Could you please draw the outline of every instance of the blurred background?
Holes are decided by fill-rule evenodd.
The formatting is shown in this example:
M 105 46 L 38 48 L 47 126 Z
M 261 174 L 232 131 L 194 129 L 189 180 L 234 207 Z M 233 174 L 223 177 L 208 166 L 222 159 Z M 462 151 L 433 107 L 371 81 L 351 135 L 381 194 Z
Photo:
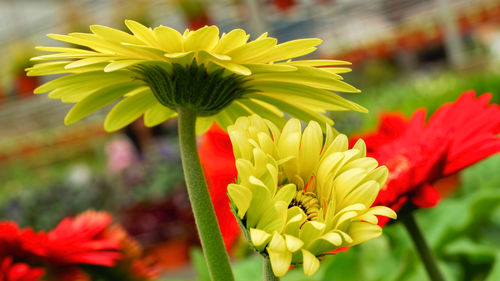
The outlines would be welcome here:
M 32 65 L 29 58 L 38 54 L 33 47 L 37 45 L 54 46 L 56 42 L 46 37 L 46 33 L 88 32 L 88 25 L 101 24 L 125 30 L 123 19 L 134 19 L 148 26 L 166 25 L 181 31 L 186 28 L 195 29 L 208 24 L 217 24 L 223 32 L 242 27 L 255 38 L 266 31 L 281 41 L 307 37 L 318 37 L 325 40 L 313 57 L 348 60 L 353 63 L 353 71 L 344 78 L 364 92 L 348 97 L 370 109 L 370 114 L 332 112 L 338 130 L 347 134 L 374 129 L 380 112 L 399 110 L 409 116 L 416 108 L 425 107 L 431 112 L 445 102 L 452 101 L 467 89 L 475 89 L 478 93 L 491 92 L 495 103 L 500 103 L 500 0 L 136 0 L 0 0 L 0 220 L 14 220 L 22 226 L 31 226 L 38 230 L 51 229 L 64 217 L 82 212 L 90 208 L 109 211 L 144 248 L 146 252 L 157 257 L 165 271 L 164 280 L 209 280 L 200 252 L 182 176 L 175 121 L 153 128 L 144 128 L 141 119 L 118 133 L 106 134 L 101 126 L 107 108 L 68 128 L 63 125 L 64 116 L 71 106 L 32 93 L 37 86 L 55 77 L 26 77 L 24 69 Z M 468 169 L 448 184 L 459 187 L 435 209 L 419 211 L 417 215 L 449 280 L 500 280 L 500 173 L 500 155 L 496 155 Z M 425 280 L 425 273 L 419 264 L 406 234 L 398 225 L 386 227 L 383 237 L 326 259 L 319 272 L 309 280 Z M 260 262 L 242 241 L 232 248 L 237 280 L 259 280 Z M 302 273 L 293 271 L 282 280 L 304 280 Z

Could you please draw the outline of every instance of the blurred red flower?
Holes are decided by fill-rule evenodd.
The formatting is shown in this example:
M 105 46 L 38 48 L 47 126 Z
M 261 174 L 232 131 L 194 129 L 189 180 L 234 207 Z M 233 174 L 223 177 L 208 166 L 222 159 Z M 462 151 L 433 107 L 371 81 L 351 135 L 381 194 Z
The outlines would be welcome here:
M 143 280 L 151 280 L 159 278 L 163 270 L 163 269 L 158 263 L 157 259 L 151 256 L 144 256 L 143 250 L 140 244 L 128 234 L 122 226 L 116 224 L 109 227 L 106 231 L 105 236 L 110 239 L 115 241 L 119 241 L 120 245 L 120 250 L 122 257 L 117 266 L 124 269 L 127 274 L 136 279 Z
M 36 281 L 40 279 L 44 273 L 44 270 L 40 268 L 34 268 L 30 267 L 26 264 L 22 263 L 13 263 L 12 257 L 4 257 L 2 260 L 0 257 L 0 281 Z
M 69 281 L 80 281 L 91 280 L 90 276 L 79 266 L 83 264 L 101 266 L 102 268 L 95 267 L 93 272 L 98 275 L 106 272 L 130 277 L 130 280 L 151 280 L 159 277 L 163 269 L 158 265 L 155 258 L 143 255 L 142 247 L 119 225 L 111 225 L 113 219 L 111 215 L 105 212 L 98 212 L 91 210 L 83 213 L 73 218 L 64 218 L 51 232 L 35 232 L 30 228 L 20 229 L 16 223 L 7 221 L 0 223 L 0 281 L 17 280 L 21 281 L 36 280 L 27 278 L 36 275 L 41 269 L 30 271 L 27 264 L 18 264 L 12 265 L 12 257 L 16 261 L 20 260 L 29 263 L 43 264 L 47 269 L 50 280 Z
M 16 223 L 9 221 L 5 221 L 0 223 L 0 258 L 5 256 L 14 254 L 19 255 L 22 250 L 22 244 L 20 238 L 20 231 Z
M 226 248 L 229 250 L 238 237 L 240 232 L 239 226 L 230 209 L 230 202 L 227 193 L 227 185 L 235 180 L 237 173 L 231 142 L 227 133 L 214 123 L 210 129 L 202 136 L 199 147 L 200 160 L 203 167 L 209 190 Z
M 387 166 L 390 172 L 386 187 L 381 190 L 374 205 L 383 205 L 388 206 L 395 210 L 399 210 L 409 200 L 415 207 L 433 207 L 439 202 L 440 196 L 433 184 L 438 180 L 454 174 L 467 167 L 483 159 L 500 151 L 500 140 L 497 136 L 500 132 L 500 106 L 488 103 L 492 95 L 484 94 L 476 98 L 474 91 L 468 91 L 461 95 L 457 101 L 442 106 L 425 122 L 426 110 L 422 109 L 416 110 L 408 121 L 399 113 L 393 113 L 382 115 L 378 131 L 352 139 L 362 138 L 366 141 L 368 155 L 377 159 L 379 163 Z
M 0 258 L 2 257 L 9 256 L 21 259 L 29 258 L 35 255 L 39 254 L 43 251 L 36 242 L 37 234 L 30 228 L 26 228 L 21 230 L 15 222 L 9 221 L 0 222 Z
M 83 213 L 73 218 L 65 218 L 51 231 L 45 235 L 39 234 L 36 240 L 39 246 L 43 251 L 40 255 L 48 262 L 60 264 L 86 264 L 106 266 L 113 266 L 121 256 L 119 252 L 120 246 L 120 242 L 109 238 L 105 236 L 105 232 L 112 221 L 112 216 L 104 212 L 97 212 L 91 210 Z

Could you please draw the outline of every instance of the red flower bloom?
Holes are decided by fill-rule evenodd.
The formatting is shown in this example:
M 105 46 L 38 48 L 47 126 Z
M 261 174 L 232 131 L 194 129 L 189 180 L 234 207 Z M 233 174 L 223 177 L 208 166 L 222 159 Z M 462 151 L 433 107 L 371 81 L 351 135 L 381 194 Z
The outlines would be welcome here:
M 112 216 L 105 212 L 87 211 L 74 218 L 66 218 L 59 223 L 56 228 L 44 235 L 38 235 L 36 241 L 44 251 L 39 255 L 49 262 L 61 264 L 88 264 L 106 266 L 113 266 L 121 256 L 119 252 L 120 246 L 120 242 L 106 237 L 105 232 L 112 220 Z
M 238 224 L 231 211 L 229 199 L 227 195 L 227 185 L 235 180 L 237 173 L 231 142 L 227 133 L 215 124 L 202 136 L 199 149 L 200 158 L 204 171 L 211 197 L 215 210 L 223 238 L 227 249 L 231 247 L 239 235 L 240 231 Z
M 122 226 L 118 225 L 113 225 L 106 230 L 106 237 L 115 241 L 119 241 L 121 246 L 120 250 L 122 254 L 122 258 L 116 266 L 119 267 L 124 268 L 128 274 L 136 279 L 143 280 L 151 280 L 159 278 L 163 270 L 163 268 L 159 266 L 157 260 L 151 256 L 144 256 L 143 250 L 140 244 L 130 236 Z
M 30 268 L 27 264 L 21 263 L 13 263 L 12 257 L 6 257 L 0 260 L 0 281 L 35 281 L 39 280 L 42 275 L 44 274 L 44 270 L 40 268 Z
M 22 246 L 20 238 L 20 231 L 17 224 L 10 221 L 0 222 L 0 257 L 5 257 L 3 256 L 11 255 L 14 253 L 19 254 L 22 249 Z
M 500 140 L 497 136 L 500 132 L 500 106 L 493 104 L 487 105 L 492 95 L 488 94 L 481 95 L 476 100 L 474 91 L 467 91 L 455 102 L 441 106 L 431 117 L 426 124 L 425 119 L 426 111 L 422 109 L 417 110 L 407 122 L 399 113 L 383 115 L 378 131 L 361 137 L 366 141 L 368 155 L 377 159 L 379 163 L 387 166 L 390 172 L 386 187 L 381 190 L 374 205 L 383 205 L 388 206 L 395 210 L 399 210 L 408 200 L 417 207 L 433 207 L 439 202 L 440 197 L 433 185 L 437 180 L 451 175 L 483 159 L 500 151 Z
M 20 230 L 18 226 L 15 222 L 5 221 L 0 223 L 0 257 L 11 256 L 22 259 L 29 258 L 42 252 L 42 250 L 39 246 L 35 241 L 36 235 L 32 229 L 28 228 Z

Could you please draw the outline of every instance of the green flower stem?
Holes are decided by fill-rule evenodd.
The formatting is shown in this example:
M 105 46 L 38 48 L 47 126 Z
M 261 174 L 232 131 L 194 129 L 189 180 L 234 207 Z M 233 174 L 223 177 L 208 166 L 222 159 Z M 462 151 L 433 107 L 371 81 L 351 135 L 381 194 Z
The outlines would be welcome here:
M 263 281 L 278 281 L 281 279 L 274 275 L 269 258 L 265 258 L 264 256 L 263 261 Z
M 445 279 L 440 271 L 435 258 L 420 229 L 417 224 L 412 212 L 410 212 L 401 217 L 400 221 L 401 220 L 405 226 L 411 237 L 419 255 L 425 267 L 430 280 L 435 281 L 444 281 Z
M 203 173 L 199 158 L 196 141 L 195 127 L 196 121 L 196 110 L 188 107 L 180 107 L 177 109 L 178 117 L 178 124 L 179 138 L 183 169 L 190 201 L 201 242 L 204 254 L 210 273 L 211 279 L 215 281 L 230 281 L 234 280 L 233 275 L 217 221 L 215 213 L 210 197 Z

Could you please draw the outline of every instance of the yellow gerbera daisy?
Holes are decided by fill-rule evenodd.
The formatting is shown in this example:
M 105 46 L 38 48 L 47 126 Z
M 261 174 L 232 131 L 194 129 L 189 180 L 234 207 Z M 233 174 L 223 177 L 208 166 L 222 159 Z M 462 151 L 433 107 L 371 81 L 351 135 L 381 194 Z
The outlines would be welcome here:
M 143 115 L 146 126 L 154 126 L 176 115 L 179 106 L 189 106 L 195 109 L 199 117 L 197 125 L 199 132 L 204 131 L 215 119 L 224 129 L 240 116 L 246 116 L 257 113 L 279 125 L 284 125 L 283 111 L 305 121 L 315 120 L 332 125 L 331 120 L 321 114 L 328 110 L 345 110 L 366 111 L 362 107 L 339 96 L 331 91 L 346 92 L 360 92 L 356 88 L 344 82 L 339 74 L 351 70 L 338 65 L 348 65 L 348 62 L 332 60 L 291 60 L 313 52 L 320 43 L 320 39 L 300 39 L 278 44 L 276 39 L 264 34 L 251 42 L 245 31 L 236 29 L 219 37 L 219 29 L 215 26 L 207 26 L 195 31 L 187 30 L 182 34 L 169 27 L 161 26 L 151 29 L 131 20 L 125 20 L 126 25 L 133 34 L 98 25 L 89 26 L 92 33 L 71 33 L 67 35 L 49 34 L 49 38 L 81 46 L 81 48 L 57 47 L 36 47 L 40 50 L 55 53 L 32 58 L 36 61 L 46 61 L 27 69 L 29 76 L 56 74 L 68 74 L 36 88 L 35 93 L 50 92 L 49 97 L 76 104 L 66 116 L 65 123 L 71 124 L 99 109 L 119 100 L 107 116 L 105 123 L 106 130 L 111 131 L 121 128 Z
M 269 258 L 274 274 L 279 277 L 285 275 L 291 264 L 302 264 L 306 275 L 313 275 L 319 268 L 319 257 L 339 247 L 352 246 L 374 238 L 381 234 L 382 230 L 377 224 L 377 215 L 396 218 L 396 213 L 389 208 L 380 206 L 370 207 L 387 178 L 388 172 L 385 166 L 379 166 L 375 159 L 366 157 L 365 143 L 361 140 L 357 142 L 352 149 L 348 149 L 348 138 L 340 133 L 336 137 L 331 128 L 327 126 L 327 134 L 324 142 L 321 126 L 312 120 L 302 133 L 301 122 L 296 119 L 289 120 L 281 132 L 273 123 L 254 115 L 249 117 L 240 117 L 234 125 L 228 127 L 228 132 L 232 142 L 238 173 L 238 182 L 228 186 L 228 193 L 234 205 L 235 214 L 240 221 L 247 238 L 258 251 Z

